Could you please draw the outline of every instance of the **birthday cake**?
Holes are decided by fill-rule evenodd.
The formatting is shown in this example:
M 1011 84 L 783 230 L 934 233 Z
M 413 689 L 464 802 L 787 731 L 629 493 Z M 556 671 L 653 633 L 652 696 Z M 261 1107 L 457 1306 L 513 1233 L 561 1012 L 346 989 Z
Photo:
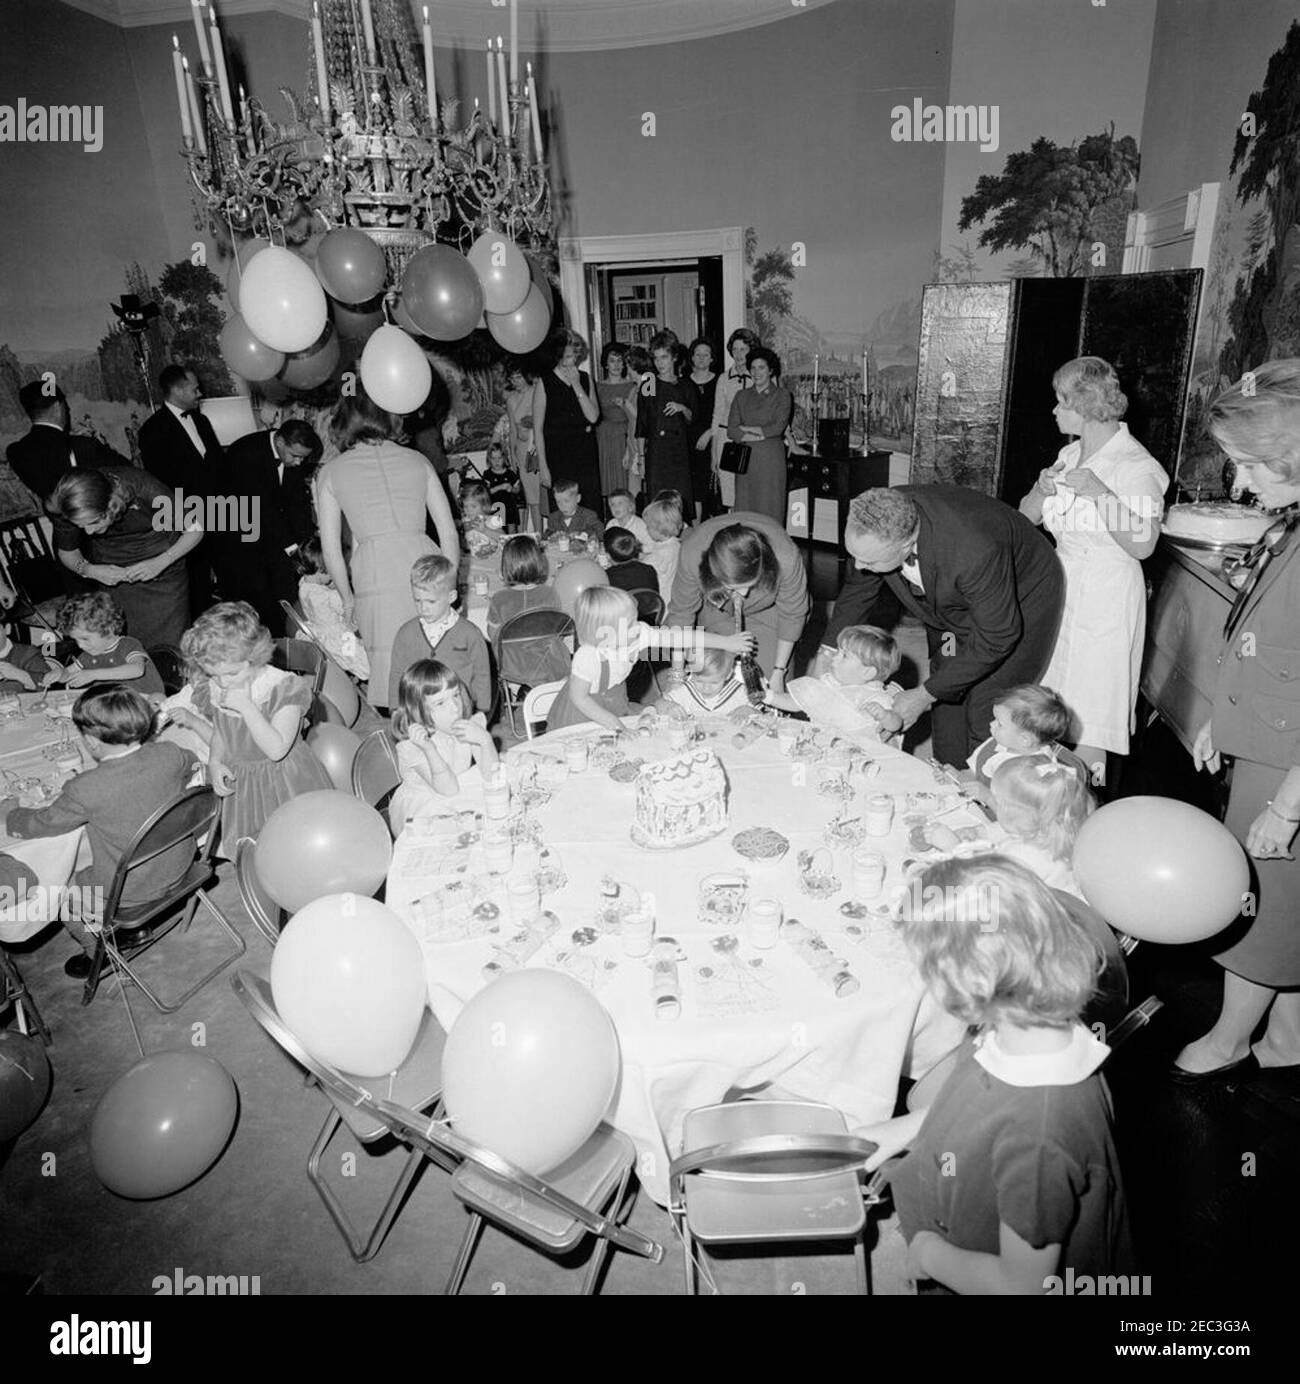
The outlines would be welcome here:
M 727 781 L 720 763 L 711 749 L 700 750 L 643 766 L 636 779 L 632 840 L 648 849 L 667 849 L 694 844 L 710 838 L 725 830 L 727 822 Z
M 1266 512 L 1246 505 L 1223 503 L 1176 504 L 1169 509 L 1164 522 L 1164 532 L 1171 540 L 1188 539 L 1199 542 L 1249 546 L 1258 541 L 1273 520 Z

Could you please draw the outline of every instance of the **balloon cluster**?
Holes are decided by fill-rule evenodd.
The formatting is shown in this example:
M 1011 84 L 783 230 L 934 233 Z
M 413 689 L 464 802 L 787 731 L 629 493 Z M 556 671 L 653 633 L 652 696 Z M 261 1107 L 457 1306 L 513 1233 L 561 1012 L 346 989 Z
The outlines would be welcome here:
M 235 314 L 224 325 L 219 342 L 222 357 L 233 372 L 247 381 L 309 391 L 329 381 L 345 362 L 345 349 L 360 348 L 359 372 L 363 387 L 376 404 L 391 413 L 410 414 L 425 404 L 432 383 L 431 366 L 415 335 L 441 342 L 460 341 L 482 326 L 505 351 L 524 355 L 540 346 L 548 334 L 554 305 L 552 292 L 541 269 L 506 235 L 488 230 L 465 253 L 435 242 L 416 251 L 404 270 L 389 324 L 382 309 L 388 271 L 382 249 L 362 231 L 336 227 L 315 241 L 311 257 L 253 238 L 238 248 L 226 283 Z

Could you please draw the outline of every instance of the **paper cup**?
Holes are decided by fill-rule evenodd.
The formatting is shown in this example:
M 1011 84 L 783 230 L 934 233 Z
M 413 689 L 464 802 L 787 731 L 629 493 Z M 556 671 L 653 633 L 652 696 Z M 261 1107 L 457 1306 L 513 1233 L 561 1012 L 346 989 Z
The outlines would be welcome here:
M 656 920 L 653 912 L 644 908 L 624 915 L 621 928 L 624 951 L 627 956 L 635 958 L 643 957 L 649 954 L 653 946 Z
M 779 900 L 767 898 L 752 901 L 749 906 L 745 924 L 745 934 L 750 945 L 759 950 L 766 950 L 775 947 L 779 937 L 783 914 L 782 906 Z

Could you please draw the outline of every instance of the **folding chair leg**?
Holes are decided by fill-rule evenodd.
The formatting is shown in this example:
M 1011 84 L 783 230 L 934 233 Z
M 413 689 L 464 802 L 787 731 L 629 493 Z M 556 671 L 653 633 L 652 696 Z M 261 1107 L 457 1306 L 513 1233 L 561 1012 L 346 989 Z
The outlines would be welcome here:
M 856 1277 L 859 1294 L 865 1296 L 871 1295 L 870 1261 L 865 1249 L 865 1237 L 870 1224 L 869 1219 L 853 1243 Z
M 206 890 L 201 888 L 191 897 L 182 920 L 170 928 L 156 940 L 160 941 L 172 931 L 186 931 L 200 906 L 204 907 L 237 948 L 180 995 L 170 1000 L 165 1000 L 136 973 L 113 942 L 105 943 L 110 949 L 116 966 L 137 985 L 161 1013 L 174 1013 L 247 950 L 244 940 L 207 896 Z
M 635 1199 L 635 1194 L 628 1196 L 632 1170 L 629 1166 L 625 1171 L 611 1197 L 604 1204 L 615 1223 L 621 1224 L 630 1212 Z M 611 1248 L 610 1241 L 598 1235 L 593 1251 L 591 1262 L 584 1277 L 582 1295 L 595 1295 L 601 1273 Z
M 81 1005 L 85 1006 L 89 1005 L 96 994 L 107 955 L 105 939 L 101 932 L 98 938 L 92 961 L 91 969 L 84 984 Z
M 19 1031 L 26 1036 L 29 1025 L 35 1030 L 45 1046 L 50 1046 L 52 1042 L 51 1035 L 27 986 L 16 964 L 4 949 L 0 946 L 0 979 L 3 983 L 3 992 L 0 997 L 4 1002 L 13 1004 Z
M 320 1164 L 325 1151 L 343 1121 L 337 1111 L 330 1112 L 309 1155 L 307 1173 L 344 1239 L 355 1262 L 364 1263 L 371 1261 L 379 1252 L 425 1160 L 423 1154 L 417 1149 L 411 1150 L 376 1222 L 364 1240 L 353 1224 L 341 1202 L 320 1171 Z
M 451 1276 L 444 1291 L 444 1295 L 458 1295 L 460 1291 L 483 1228 L 484 1222 L 483 1217 L 471 1210 L 469 1224 L 457 1255 Z

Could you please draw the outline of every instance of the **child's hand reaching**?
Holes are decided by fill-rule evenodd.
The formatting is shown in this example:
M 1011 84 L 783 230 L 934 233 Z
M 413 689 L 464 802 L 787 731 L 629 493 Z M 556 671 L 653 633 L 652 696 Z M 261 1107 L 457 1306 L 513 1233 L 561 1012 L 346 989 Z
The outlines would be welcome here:
M 866 712 L 879 723 L 883 732 L 888 735 L 894 735 L 903 728 L 903 722 L 901 717 L 891 709 L 877 704 L 867 704 Z
M 35 684 L 30 676 L 26 671 L 7 661 L 0 661 L 0 677 L 18 682 L 21 686 L 30 691 L 35 691 Z
M 235 772 L 230 766 L 212 760 L 209 765 L 209 773 L 212 786 L 217 796 L 222 797 L 230 796 L 235 790 Z
M 42 677 L 40 685 L 44 690 L 65 679 L 65 671 L 61 668 L 52 668 Z
M 414 744 L 422 744 L 428 742 L 430 736 L 426 727 L 418 723 L 413 723 L 409 726 L 408 733 L 408 739 Z
M 78 667 L 67 671 L 65 680 L 67 688 L 74 689 L 87 686 L 96 681 L 94 674 Z

